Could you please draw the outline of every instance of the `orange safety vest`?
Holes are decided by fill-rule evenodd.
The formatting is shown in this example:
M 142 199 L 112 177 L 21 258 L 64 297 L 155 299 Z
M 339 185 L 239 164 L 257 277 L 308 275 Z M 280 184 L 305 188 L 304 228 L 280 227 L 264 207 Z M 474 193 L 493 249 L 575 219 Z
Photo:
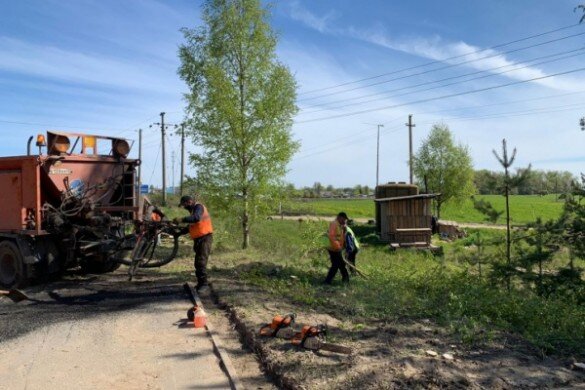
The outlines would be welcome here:
M 335 220 L 329 224 L 328 236 L 330 244 L 328 249 L 333 252 L 339 252 L 343 250 L 345 243 L 345 237 L 344 232 L 342 227 L 337 220 Z
M 212 225 L 211 218 L 206 207 L 202 203 L 203 211 L 200 221 L 190 224 L 189 231 L 191 238 L 194 239 L 202 237 L 211 233 L 213 233 L 213 229 Z

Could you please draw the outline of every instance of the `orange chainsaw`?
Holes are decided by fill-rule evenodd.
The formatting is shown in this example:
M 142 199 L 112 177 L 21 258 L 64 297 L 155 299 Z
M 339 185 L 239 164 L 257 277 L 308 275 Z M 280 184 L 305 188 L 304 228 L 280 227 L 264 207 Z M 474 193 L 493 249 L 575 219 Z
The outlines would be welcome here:
M 290 313 L 283 316 L 277 315 L 273 318 L 272 322 L 261 327 L 259 332 L 260 336 L 269 337 L 276 337 L 286 339 L 290 339 L 294 336 L 295 332 L 293 328 L 294 322 L 295 324 L 296 314 L 294 313 Z
M 326 343 L 326 337 L 327 329 L 326 325 L 320 325 L 314 326 L 306 325 L 302 327 L 301 332 L 296 333 L 292 338 L 291 343 L 296 346 L 302 347 L 311 350 L 325 350 L 338 353 L 347 354 L 351 354 L 353 349 L 336 344 Z

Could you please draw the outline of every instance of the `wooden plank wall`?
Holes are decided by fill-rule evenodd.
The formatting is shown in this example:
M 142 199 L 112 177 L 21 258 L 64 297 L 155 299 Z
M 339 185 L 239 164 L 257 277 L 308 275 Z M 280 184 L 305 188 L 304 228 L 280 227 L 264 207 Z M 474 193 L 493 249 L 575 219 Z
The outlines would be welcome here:
M 430 242 L 430 233 L 414 233 L 407 235 L 396 235 L 396 229 L 427 228 L 431 227 L 431 198 L 423 198 L 421 199 L 411 199 L 383 202 L 381 204 L 382 226 L 381 239 L 392 242 L 412 242 L 408 240 Z

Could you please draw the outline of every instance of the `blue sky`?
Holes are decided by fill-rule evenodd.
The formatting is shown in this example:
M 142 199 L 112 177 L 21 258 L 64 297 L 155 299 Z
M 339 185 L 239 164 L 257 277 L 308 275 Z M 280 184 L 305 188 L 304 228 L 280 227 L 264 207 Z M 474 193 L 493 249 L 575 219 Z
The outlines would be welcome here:
M 292 130 L 303 146 L 291 163 L 287 180 L 299 185 L 310 185 L 316 181 L 338 185 L 375 184 L 376 125 L 382 123 L 380 181 L 403 181 L 408 179 L 408 135 L 405 125 L 409 113 L 414 115 L 414 146 L 420 145 L 434 123 L 446 123 L 458 141 L 469 146 L 476 168 L 498 169 L 491 151 L 506 137 L 509 145 L 518 147 L 517 167 L 532 163 L 536 169 L 560 169 L 578 173 L 585 170 L 585 132 L 579 131 L 578 120 L 585 115 L 585 71 L 575 71 L 585 67 L 585 25 L 577 26 L 578 15 L 572 12 L 579 0 L 408 1 L 291 1 L 274 2 L 272 22 L 280 37 L 278 52 L 281 61 L 287 64 L 298 80 L 300 112 Z M 177 75 L 177 48 L 183 40 L 179 28 L 200 26 L 200 1 L 110 0 L 31 0 L 0 3 L 0 132 L 2 139 L 0 155 L 23 154 L 28 136 L 49 129 L 118 135 L 136 139 L 138 127 L 144 129 L 143 182 L 160 184 L 160 132 L 148 126 L 159 119 L 158 113 L 166 111 L 168 123 L 179 123 L 182 118 L 184 85 Z M 179 153 L 178 136 L 169 136 L 167 176 L 172 179 L 171 153 Z M 539 34 L 543 35 L 507 45 L 503 44 Z M 174 174 L 178 182 L 178 162 Z

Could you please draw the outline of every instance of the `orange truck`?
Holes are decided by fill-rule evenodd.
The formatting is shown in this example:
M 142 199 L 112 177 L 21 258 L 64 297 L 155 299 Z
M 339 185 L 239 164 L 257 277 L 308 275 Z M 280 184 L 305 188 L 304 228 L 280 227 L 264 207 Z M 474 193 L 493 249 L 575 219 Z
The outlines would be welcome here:
M 26 156 L 0 157 L 0 285 L 6 289 L 21 286 L 31 279 L 58 274 L 68 268 L 79 266 L 85 271 L 96 273 L 113 271 L 121 263 L 115 260 L 125 251 L 133 250 L 133 244 L 126 234 L 138 218 L 137 180 L 136 171 L 140 161 L 128 158 L 132 144 L 121 138 L 50 131 L 45 135 L 37 135 L 35 144 L 39 154 L 33 154 L 31 150 L 34 137 L 29 137 Z

